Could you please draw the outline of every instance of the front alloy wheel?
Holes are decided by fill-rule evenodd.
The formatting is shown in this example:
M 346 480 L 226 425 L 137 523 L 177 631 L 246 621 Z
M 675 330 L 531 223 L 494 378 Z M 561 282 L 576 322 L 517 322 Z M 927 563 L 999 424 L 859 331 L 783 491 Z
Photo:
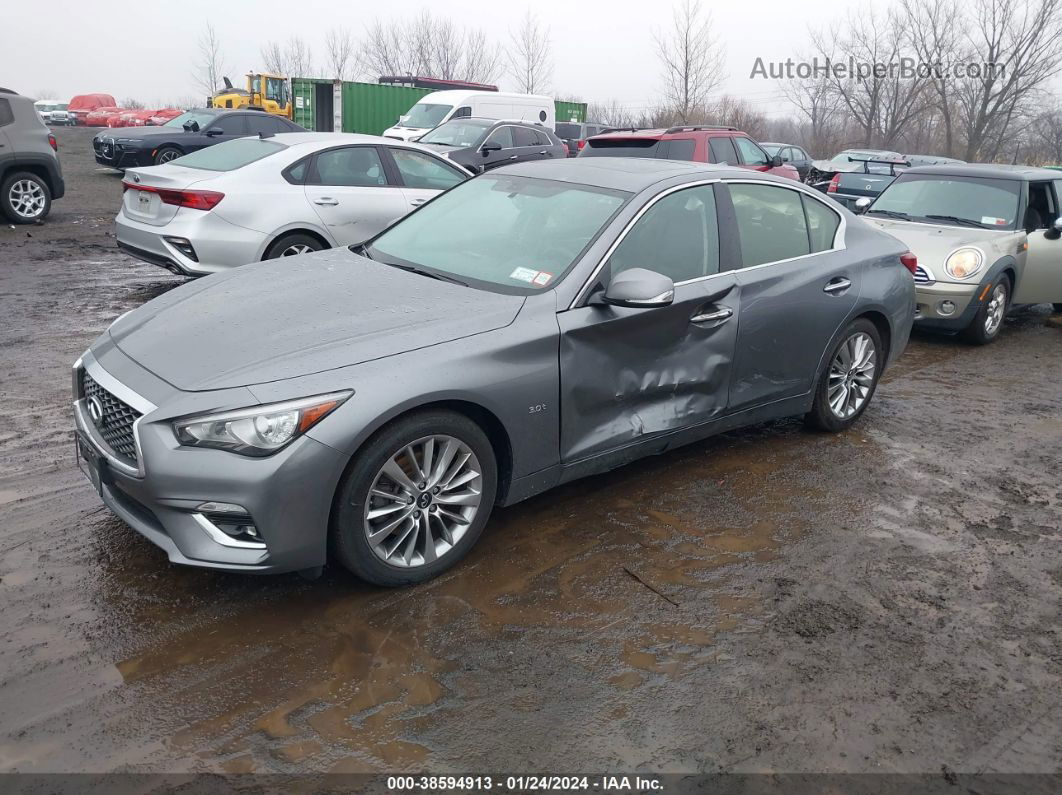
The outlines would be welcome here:
M 964 330 L 963 335 L 967 341 L 977 345 L 984 345 L 993 342 L 998 336 L 1003 326 L 1003 322 L 1009 306 L 1010 296 L 1010 280 L 1004 275 L 991 285 L 987 299 L 982 302 L 971 324 Z

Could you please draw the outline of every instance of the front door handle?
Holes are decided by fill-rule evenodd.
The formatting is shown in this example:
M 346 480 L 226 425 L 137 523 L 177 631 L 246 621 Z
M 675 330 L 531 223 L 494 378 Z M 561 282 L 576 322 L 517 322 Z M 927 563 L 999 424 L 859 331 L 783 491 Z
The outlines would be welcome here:
M 733 310 L 728 307 L 723 307 L 716 310 L 702 313 L 695 315 L 690 318 L 690 323 L 701 323 L 720 322 L 725 321 L 733 315 Z
M 429 200 L 425 198 L 415 198 L 409 203 L 413 206 L 419 206 L 424 204 Z
M 833 279 L 824 286 L 823 291 L 830 294 L 837 295 L 846 291 L 853 285 L 849 279 L 842 277 L 838 277 Z
M 543 150 L 539 152 L 539 155 L 543 155 L 543 156 L 547 154 L 547 150 Z
M 315 204 L 323 206 L 335 206 L 339 203 L 336 199 L 328 197 L 323 197 L 314 200 Z

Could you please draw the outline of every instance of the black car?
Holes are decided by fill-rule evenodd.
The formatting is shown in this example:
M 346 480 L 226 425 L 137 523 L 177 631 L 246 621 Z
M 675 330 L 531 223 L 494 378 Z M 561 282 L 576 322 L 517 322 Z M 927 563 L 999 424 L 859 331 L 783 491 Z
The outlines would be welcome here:
M 812 165 L 812 160 L 806 151 L 797 145 L 773 142 L 761 142 L 761 146 L 768 154 L 780 156 L 784 162 L 790 163 L 796 168 L 802 182 L 806 179 Z
M 567 158 L 568 148 L 554 133 L 539 125 L 517 121 L 503 121 L 470 117 L 452 119 L 420 137 L 417 142 L 435 149 L 451 160 L 475 172 L 482 172 L 508 163 Z
M 583 122 L 557 122 L 555 128 L 557 136 L 567 145 L 569 156 L 575 157 L 584 146 L 587 139 L 600 134 L 608 129 L 607 125 Z
M 284 118 L 257 110 L 203 109 L 190 110 L 160 126 L 131 128 L 104 129 L 93 138 L 93 147 L 97 163 L 117 169 L 162 164 L 188 153 L 222 142 L 251 135 L 268 135 L 291 132 L 307 132 L 304 128 Z

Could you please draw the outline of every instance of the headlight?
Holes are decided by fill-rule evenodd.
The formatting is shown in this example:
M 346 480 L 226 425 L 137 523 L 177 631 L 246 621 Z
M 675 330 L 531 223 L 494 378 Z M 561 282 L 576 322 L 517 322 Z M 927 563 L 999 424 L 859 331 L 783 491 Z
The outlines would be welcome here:
M 260 406 L 239 410 L 178 420 L 172 426 L 181 445 L 217 448 L 249 456 L 266 456 L 278 451 L 311 428 L 345 401 L 354 392 L 344 391 L 304 399 Z
M 948 274 L 957 279 L 966 279 L 978 273 L 981 269 L 983 262 L 983 254 L 976 248 L 960 248 L 951 254 L 945 262 L 945 269 Z

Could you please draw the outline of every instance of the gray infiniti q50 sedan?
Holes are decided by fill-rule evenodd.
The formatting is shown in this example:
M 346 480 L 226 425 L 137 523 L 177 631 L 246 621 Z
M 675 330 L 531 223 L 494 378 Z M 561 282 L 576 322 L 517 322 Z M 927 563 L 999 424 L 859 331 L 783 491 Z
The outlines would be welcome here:
M 558 485 L 742 425 L 799 414 L 815 427 L 838 432 L 853 424 L 867 407 L 883 370 L 907 345 L 914 309 L 913 259 L 900 242 L 799 183 L 723 166 L 657 160 L 594 158 L 503 167 L 457 186 L 354 250 L 340 249 L 254 264 L 181 286 L 118 319 L 73 366 L 79 462 L 110 510 L 167 552 L 173 562 L 242 572 L 318 571 L 329 556 L 371 583 L 400 585 L 426 580 L 456 563 L 478 539 L 494 505 L 509 505 Z

